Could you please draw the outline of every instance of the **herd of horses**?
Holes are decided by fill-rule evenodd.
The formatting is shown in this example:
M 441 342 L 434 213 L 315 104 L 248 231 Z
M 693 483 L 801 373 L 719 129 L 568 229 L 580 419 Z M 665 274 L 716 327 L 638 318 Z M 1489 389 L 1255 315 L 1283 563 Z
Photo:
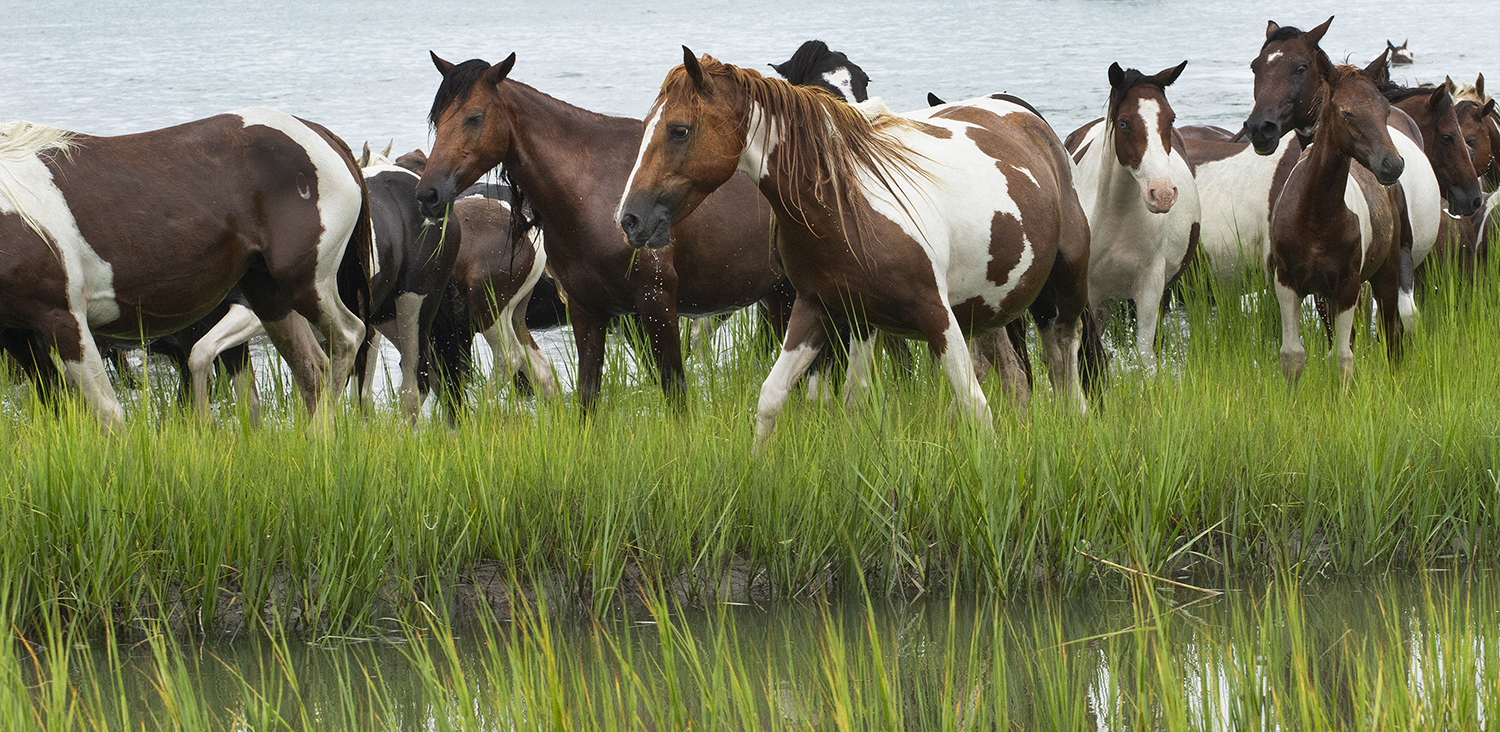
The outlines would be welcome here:
M 1114 299 L 1135 302 L 1137 352 L 1144 368 L 1154 368 L 1155 332 L 1164 301 L 1188 267 L 1205 265 L 1219 278 L 1265 271 L 1282 309 L 1282 372 L 1294 386 L 1307 359 L 1298 329 L 1303 299 L 1314 297 L 1343 379 L 1352 374 L 1351 329 L 1368 281 L 1390 359 L 1396 361 L 1416 313 L 1414 287 L 1423 262 L 1441 256 L 1472 263 L 1488 251 L 1490 191 L 1500 182 L 1500 117 L 1482 85 L 1402 88 L 1390 82 L 1389 64 L 1411 61 L 1403 42 L 1363 68 L 1334 64 L 1318 46 L 1332 19 L 1308 31 L 1271 24 L 1255 61 L 1254 108 L 1241 130 L 1178 125 L 1167 92 L 1188 62 L 1152 74 L 1111 65 L 1105 115 L 1062 138 L 1027 101 L 1002 93 L 898 114 L 868 95 L 869 78 L 859 66 L 814 40 L 768 76 L 685 51 L 644 120 L 597 115 L 511 79 L 515 54 L 501 62 L 432 60 L 442 77 L 428 117 L 436 136 L 430 154 L 355 153 L 325 127 L 269 109 L 248 109 L 142 134 L 99 138 L 21 121 L 0 127 L 0 344 L 45 400 L 57 401 L 66 383 L 79 391 L 104 425 L 124 420 L 104 360 L 123 345 L 143 343 L 178 360 L 186 393 L 206 415 L 208 376 L 218 360 L 252 408 L 258 403 L 245 342 L 263 332 L 284 360 L 316 426 L 328 424 L 333 398 L 353 374 L 368 402 L 373 345 L 388 337 L 400 355 L 399 407 L 414 421 L 431 386 L 455 415 L 461 410 L 475 334 L 485 334 L 500 366 L 524 389 L 555 394 L 558 382 L 528 329 L 570 322 L 578 351 L 577 398 L 586 413 L 599 400 L 607 331 L 624 318 L 640 327 L 668 402 L 679 405 L 687 389 L 679 317 L 715 318 L 755 304 L 765 331 L 783 343 L 756 407 L 756 442 L 763 443 L 796 383 L 823 394 L 841 367 L 846 401 L 867 389 L 879 332 L 924 341 L 949 378 L 959 410 L 986 428 L 992 419 L 980 382 L 991 365 L 1023 410 L 1031 388 L 1025 324 L 1031 324 L 1053 388 L 1068 407 L 1084 414 L 1104 368 L 1099 328 Z

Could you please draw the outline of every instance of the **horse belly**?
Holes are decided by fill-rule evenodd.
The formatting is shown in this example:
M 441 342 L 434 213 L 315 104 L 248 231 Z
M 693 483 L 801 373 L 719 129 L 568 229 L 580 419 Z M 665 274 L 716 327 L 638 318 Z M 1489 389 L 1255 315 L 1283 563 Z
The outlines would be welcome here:
M 1274 172 L 1274 163 L 1268 170 L 1255 165 L 1244 165 L 1245 161 L 1236 156 L 1219 164 L 1199 165 L 1196 182 L 1201 212 L 1200 245 L 1207 256 L 1214 274 L 1220 278 L 1232 278 L 1251 268 L 1259 269 L 1267 252 L 1270 212 L 1270 172 Z

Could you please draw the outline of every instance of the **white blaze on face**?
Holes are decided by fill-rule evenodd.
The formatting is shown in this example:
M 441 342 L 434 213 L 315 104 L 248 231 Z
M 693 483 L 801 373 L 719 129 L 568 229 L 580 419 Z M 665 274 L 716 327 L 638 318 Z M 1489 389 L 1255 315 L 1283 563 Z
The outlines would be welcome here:
M 856 101 L 852 85 L 851 73 L 847 67 L 840 67 L 823 73 L 822 78 L 825 82 L 837 89 L 845 102 L 852 103 Z
M 752 103 L 749 115 L 745 145 L 737 168 L 758 183 L 769 174 L 769 158 L 781 141 L 782 137 L 781 123 L 778 119 L 768 116 L 758 103 Z
M 63 194 L 56 184 L 51 171 L 37 155 L 28 155 L 24 159 L 8 161 L 0 170 L 0 215 L 20 215 L 21 211 L 44 232 L 58 255 L 67 279 L 67 295 L 70 311 L 85 317 L 90 326 L 107 325 L 119 319 L 119 307 L 115 297 L 112 265 L 102 259 L 84 238 Z
M 627 182 L 614 214 L 614 219 L 618 221 L 622 213 L 625 200 L 633 190 L 634 180 L 641 167 L 645 152 L 653 141 L 655 130 L 661 118 L 661 109 L 655 109 L 647 120 L 636 160 L 628 177 Z
M 1266 63 L 1268 64 L 1275 61 L 1283 55 L 1279 50 L 1268 55 L 1266 59 Z
M 1160 105 L 1155 99 L 1141 99 L 1137 105 L 1146 142 L 1146 146 L 1140 165 L 1134 172 L 1141 189 L 1141 194 L 1149 209 L 1156 213 L 1164 213 L 1176 202 L 1177 192 L 1171 176 L 1170 152 L 1164 145 L 1162 137 L 1158 132 L 1162 110 Z

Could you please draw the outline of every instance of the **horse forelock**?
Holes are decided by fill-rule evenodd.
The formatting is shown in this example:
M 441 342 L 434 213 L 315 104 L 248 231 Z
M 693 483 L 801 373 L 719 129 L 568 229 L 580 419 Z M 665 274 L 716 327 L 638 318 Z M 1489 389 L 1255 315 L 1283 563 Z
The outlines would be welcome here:
M 490 68 L 491 64 L 480 59 L 471 59 L 460 64 L 449 70 L 439 87 L 428 116 L 429 125 L 435 129 L 443 112 L 453 104 L 467 97 L 482 75 Z
M 1281 26 L 1266 39 L 1262 46 L 1262 51 L 1273 42 L 1277 42 L 1295 39 L 1307 34 L 1305 32 L 1293 26 Z
M 1162 93 L 1163 98 L 1165 98 L 1165 89 L 1153 75 L 1148 75 L 1134 68 L 1125 70 L 1123 79 L 1119 87 L 1111 87 L 1108 112 L 1108 119 L 1114 119 L 1120 107 L 1133 89 L 1143 86 L 1156 89 Z

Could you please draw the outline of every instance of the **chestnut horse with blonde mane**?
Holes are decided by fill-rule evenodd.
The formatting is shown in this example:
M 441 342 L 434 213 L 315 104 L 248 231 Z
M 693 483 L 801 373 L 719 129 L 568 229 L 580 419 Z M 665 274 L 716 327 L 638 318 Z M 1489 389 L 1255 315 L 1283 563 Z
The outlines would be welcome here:
M 1087 409 L 1078 375 L 1079 323 L 1087 305 L 1088 223 L 1073 184 L 1071 160 L 1057 135 L 1030 106 L 1012 97 L 996 96 L 941 106 L 904 116 L 846 105 L 825 92 L 799 87 L 705 57 L 698 59 L 684 46 L 684 63 L 668 74 L 647 120 L 638 155 L 616 215 L 631 246 L 657 248 L 669 244 L 672 227 L 692 213 L 708 195 L 742 171 L 755 180 L 776 214 L 777 248 L 797 294 L 782 351 L 762 388 L 756 418 L 756 446 L 766 441 L 794 383 L 804 374 L 835 324 L 848 322 L 855 332 L 845 399 L 860 386 L 870 365 L 874 328 L 925 340 L 944 366 L 963 413 L 992 429 L 990 411 L 965 347 L 965 335 L 1006 324 L 1027 310 L 1033 315 L 1054 388 L 1080 414 Z

